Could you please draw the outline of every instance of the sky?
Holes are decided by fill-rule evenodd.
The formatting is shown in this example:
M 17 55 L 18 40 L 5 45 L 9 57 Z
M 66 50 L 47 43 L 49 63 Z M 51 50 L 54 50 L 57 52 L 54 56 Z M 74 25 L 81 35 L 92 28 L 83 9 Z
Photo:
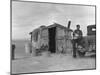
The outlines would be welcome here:
M 75 30 L 77 24 L 80 24 L 81 28 L 82 32 L 83 30 L 83 35 L 86 36 L 87 34 L 87 27 L 88 25 L 92 25 L 95 24 L 95 7 L 93 6 L 85 6 L 64 4 L 59 4 L 45 3 L 29 2 L 12 1 L 12 39 L 15 40 L 30 39 L 30 37 L 29 32 L 33 31 L 36 27 L 37 28 L 42 25 L 48 26 L 54 23 L 55 23 L 55 22 L 67 27 L 69 19 L 70 21 L 71 19 L 71 24 L 70 28 L 74 30 Z

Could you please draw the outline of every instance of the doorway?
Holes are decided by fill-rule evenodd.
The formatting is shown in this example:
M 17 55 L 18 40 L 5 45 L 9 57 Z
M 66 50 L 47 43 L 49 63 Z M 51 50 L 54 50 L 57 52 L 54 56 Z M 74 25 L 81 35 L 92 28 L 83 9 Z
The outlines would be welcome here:
M 56 27 L 53 27 L 48 29 L 49 37 L 49 50 L 51 53 L 55 53 L 56 51 L 56 39 L 55 41 L 56 33 Z

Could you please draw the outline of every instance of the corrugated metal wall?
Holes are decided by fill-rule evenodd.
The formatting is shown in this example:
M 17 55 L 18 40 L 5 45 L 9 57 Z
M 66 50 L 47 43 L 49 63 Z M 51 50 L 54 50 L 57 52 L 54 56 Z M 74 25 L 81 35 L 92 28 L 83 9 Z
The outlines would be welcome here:
M 68 32 L 68 31 L 61 28 L 57 27 L 57 39 L 56 37 L 57 43 L 57 50 L 58 52 L 63 50 L 65 53 L 69 53 L 72 49 L 71 35 L 71 32 Z
M 71 51 L 72 49 L 72 45 L 71 40 L 72 36 L 71 38 L 71 32 L 67 32 L 69 31 L 63 29 L 59 27 L 57 27 L 56 30 L 56 51 L 59 52 L 63 50 L 63 51 L 67 53 Z M 33 39 L 32 41 L 34 46 L 37 46 L 35 47 L 39 48 L 43 45 L 48 45 L 49 40 L 48 39 L 49 35 L 48 37 L 48 29 L 41 30 L 41 33 L 39 35 L 37 43 L 36 41 L 35 43 Z

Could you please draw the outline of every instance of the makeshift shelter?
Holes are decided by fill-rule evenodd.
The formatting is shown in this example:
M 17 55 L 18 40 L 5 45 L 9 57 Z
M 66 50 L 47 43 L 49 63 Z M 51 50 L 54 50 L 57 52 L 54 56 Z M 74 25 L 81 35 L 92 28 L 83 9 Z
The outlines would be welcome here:
M 43 47 L 47 49 L 47 51 L 50 51 L 51 53 L 55 53 L 63 51 L 64 53 L 68 53 L 66 52 L 70 49 L 71 51 L 72 47 L 72 43 L 71 41 L 72 37 L 71 34 L 72 30 L 66 27 L 56 23 L 53 24 L 48 26 L 40 26 L 40 27 L 36 29 L 31 32 L 30 31 L 32 46 L 33 46 L 33 50 L 37 49 L 41 49 Z

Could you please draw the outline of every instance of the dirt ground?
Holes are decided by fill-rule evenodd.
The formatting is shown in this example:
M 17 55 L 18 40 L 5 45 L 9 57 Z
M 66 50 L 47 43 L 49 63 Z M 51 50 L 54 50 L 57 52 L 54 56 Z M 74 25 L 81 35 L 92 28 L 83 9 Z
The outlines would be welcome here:
M 23 73 L 36 72 L 40 72 L 53 71 L 57 71 L 68 70 L 72 70 L 87 69 L 94 69 L 95 67 L 95 58 L 89 57 L 84 57 L 80 58 L 82 57 L 73 58 L 71 54 L 65 54 L 67 55 L 59 54 L 53 54 L 50 56 L 48 56 L 45 54 L 41 56 L 37 56 L 37 57 L 35 56 L 31 57 L 33 56 L 29 56 L 24 58 L 18 58 L 12 61 L 12 73 L 14 74 L 19 73 Z

